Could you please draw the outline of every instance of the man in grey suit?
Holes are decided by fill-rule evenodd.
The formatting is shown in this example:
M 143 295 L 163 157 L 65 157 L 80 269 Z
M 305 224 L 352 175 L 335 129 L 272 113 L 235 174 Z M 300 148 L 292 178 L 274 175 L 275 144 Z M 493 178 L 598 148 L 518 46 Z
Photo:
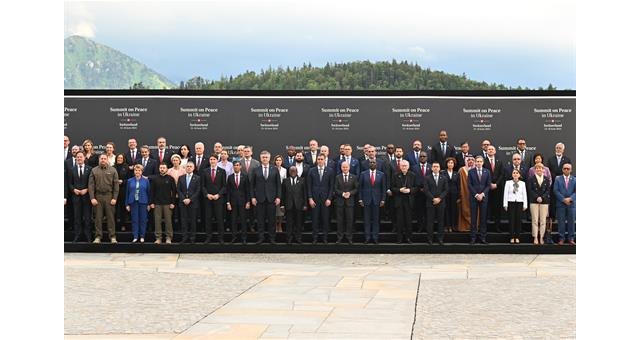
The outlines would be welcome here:
M 350 166 L 349 162 L 344 162 L 340 164 L 341 173 L 336 176 L 334 194 L 334 198 L 337 222 L 337 243 L 341 243 L 346 231 L 346 237 L 349 245 L 353 245 L 353 239 L 352 241 L 354 214 L 355 198 L 358 192 L 358 180 L 356 176 L 350 173 Z
M 281 191 L 281 185 L 280 174 L 276 167 L 269 164 L 271 154 L 267 151 L 260 152 L 260 166 L 253 169 L 250 176 L 252 204 L 255 208 L 258 226 L 258 242 L 255 244 L 261 244 L 264 242 L 265 220 L 268 221 L 268 232 L 270 236 L 270 243 L 275 245 L 275 223 L 276 207 L 280 205 Z

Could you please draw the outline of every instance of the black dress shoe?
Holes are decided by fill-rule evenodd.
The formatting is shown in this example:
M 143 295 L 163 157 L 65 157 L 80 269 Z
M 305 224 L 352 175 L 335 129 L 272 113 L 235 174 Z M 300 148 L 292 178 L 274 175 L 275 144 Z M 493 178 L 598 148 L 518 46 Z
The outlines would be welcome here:
M 487 239 L 481 239 L 480 243 L 483 244 L 487 244 L 489 243 L 485 240 Z
M 276 243 L 277 242 L 273 239 L 271 239 L 270 242 L 271 245 L 275 245 Z
M 246 245 L 247 243 L 246 239 L 243 239 L 242 241 L 242 245 Z
M 237 242 L 236 237 L 233 237 L 230 242 L 230 244 L 232 244 L 236 242 L 236 240 Z
M 339 244 L 342 242 L 342 238 L 338 238 L 336 242 L 334 243 Z
M 326 246 L 328 244 L 328 240 L 326 239 L 324 239 L 323 242 Z
M 77 243 L 79 239 L 79 236 L 76 236 L 72 241 L 72 243 Z
M 411 239 L 409 238 L 407 238 L 406 241 L 408 244 L 412 244 L 413 243 Z
M 206 244 L 210 243 L 211 241 L 211 236 L 207 236 L 204 242 Z
M 373 241 L 375 245 L 378 245 L 379 243 L 380 242 L 376 239 Z
M 353 241 L 350 239 L 348 239 L 348 243 L 349 245 L 353 245 Z
M 475 239 L 472 240 L 468 243 L 471 245 L 475 245 L 476 241 Z
M 317 243 L 317 239 L 313 239 L 312 244 L 312 245 L 316 245 Z
M 188 241 L 187 240 L 186 238 L 182 238 L 180 242 L 178 243 L 180 244 L 184 244 Z
M 218 241 L 219 245 L 224 245 L 224 241 L 221 239 Z
M 431 240 L 427 240 L 427 244 L 429 245 L 433 245 L 433 241 Z
M 191 245 L 192 244 L 195 244 L 195 238 L 194 238 L 190 240 Z
M 403 242 L 401 240 L 397 240 L 395 243 L 397 244 L 401 244 Z
M 256 243 L 256 245 L 261 245 L 264 241 L 264 239 L 259 239 Z
M 362 243 L 367 244 L 369 244 L 370 241 L 368 240 L 366 240 Z
M 441 246 L 444 246 L 444 244 L 443 240 L 438 240 L 438 244 Z

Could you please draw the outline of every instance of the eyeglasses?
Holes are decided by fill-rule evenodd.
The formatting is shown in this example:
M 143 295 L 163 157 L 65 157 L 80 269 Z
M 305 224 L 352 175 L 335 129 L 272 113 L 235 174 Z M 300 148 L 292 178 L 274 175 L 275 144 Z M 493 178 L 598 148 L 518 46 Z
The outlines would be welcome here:
M 571 170 L 571 168 L 565 168 L 567 167 L 563 168 L 563 170 Z

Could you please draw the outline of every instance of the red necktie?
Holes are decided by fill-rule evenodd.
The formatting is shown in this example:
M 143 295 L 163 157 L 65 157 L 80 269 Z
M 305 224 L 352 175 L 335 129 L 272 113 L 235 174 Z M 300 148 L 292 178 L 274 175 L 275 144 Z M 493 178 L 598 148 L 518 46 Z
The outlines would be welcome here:
M 216 173 L 214 168 L 213 170 L 212 168 L 211 173 L 212 182 L 215 183 Z
M 374 172 L 371 172 L 370 179 L 371 185 L 374 186 L 375 180 L 375 176 Z
M 160 158 L 160 163 L 164 162 L 163 161 L 163 150 L 160 150 L 160 155 L 159 160 Z
M 398 158 L 397 163 L 397 168 L 399 171 L 400 167 L 400 161 Z
M 424 164 L 422 164 L 422 173 L 423 177 L 426 176 L 426 165 Z
M 491 159 L 490 160 L 491 170 L 493 174 L 494 171 L 494 161 L 495 160 Z

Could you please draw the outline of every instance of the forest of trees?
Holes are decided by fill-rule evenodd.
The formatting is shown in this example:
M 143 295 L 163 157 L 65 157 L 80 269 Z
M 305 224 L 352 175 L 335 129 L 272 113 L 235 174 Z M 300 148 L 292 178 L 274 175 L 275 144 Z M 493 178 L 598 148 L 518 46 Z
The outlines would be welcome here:
M 467 78 L 466 74 L 458 75 L 423 68 L 419 65 L 404 61 L 398 62 L 394 60 L 390 62 L 379 62 L 359 61 L 355 62 L 327 64 L 323 67 L 314 67 L 310 64 L 305 64 L 301 67 L 271 68 L 258 72 L 248 71 L 235 77 L 231 76 L 223 76 L 218 80 L 208 80 L 201 77 L 195 77 L 187 81 L 181 81 L 179 89 L 216 90 L 529 90 L 521 87 L 514 88 L 499 84 L 476 81 Z M 556 90 L 550 83 L 546 89 L 539 86 L 538 90 Z

